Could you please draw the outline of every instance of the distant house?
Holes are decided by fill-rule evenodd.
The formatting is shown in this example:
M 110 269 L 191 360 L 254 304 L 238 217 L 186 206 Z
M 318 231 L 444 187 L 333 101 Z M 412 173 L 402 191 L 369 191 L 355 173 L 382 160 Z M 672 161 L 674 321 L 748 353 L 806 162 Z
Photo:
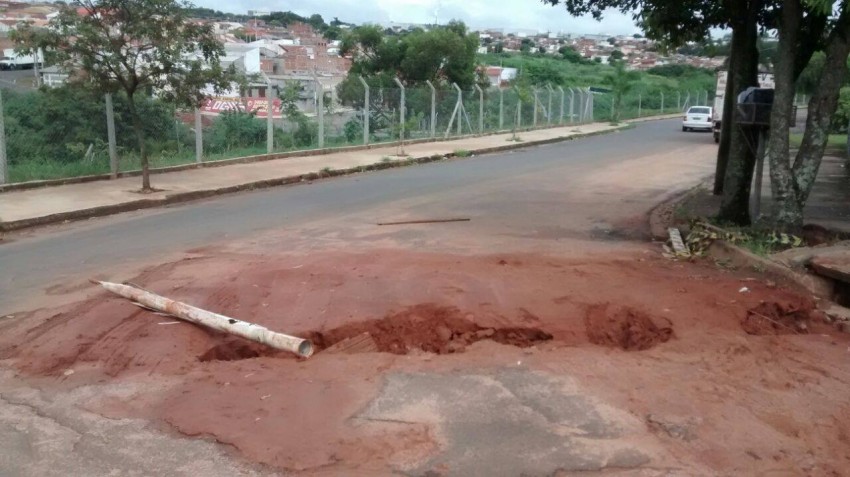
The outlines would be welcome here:
M 516 79 L 518 71 L 516 68 L 509 68 L 497 66 L 485 66 L 484 72 L 487 77 L 491 87 L 500 87 L 507 86 L 512 81 Z
M 48 87 L 57 87 L 66 83 L 70 75 L 56 66 L 44 67 L 39 72 L 41 78 L 42 84 Z

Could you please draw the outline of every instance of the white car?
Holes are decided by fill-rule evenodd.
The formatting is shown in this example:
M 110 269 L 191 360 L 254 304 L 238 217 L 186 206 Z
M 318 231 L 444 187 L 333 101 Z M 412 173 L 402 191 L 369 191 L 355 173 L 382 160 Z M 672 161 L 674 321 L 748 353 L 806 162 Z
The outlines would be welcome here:
M 711 131 L 713 127 L 712 119 L 713 115 L 712 108 L 707 106 L 693 106 L 688 109 L 684 117 L 682 127 L 682 131 L 700 130 Z

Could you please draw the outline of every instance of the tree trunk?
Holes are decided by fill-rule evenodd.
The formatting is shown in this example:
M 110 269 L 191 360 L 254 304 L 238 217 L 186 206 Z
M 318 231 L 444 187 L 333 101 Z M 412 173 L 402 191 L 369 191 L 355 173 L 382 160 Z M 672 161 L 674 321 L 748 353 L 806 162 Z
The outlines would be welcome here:
M 770 121 L 771 135 L 768 143 L 767 154 L 770 167 L 771 187 L 773 202 L 772 218 L 777 227 L 786 230 L 795 230 L 802 227 L 802 205 L 799 201 L 799 195 L 791 168 L 789 150 L 789 129 L 793 112 L 793 105 L 795 89 L 795 52 L 798 41 L 802 19 L 802 6 L 800 0 L 783 0 L 781 11 L 777 60 L 774 74 L 775 82 L 774 101 Z
M 806 126 L 802 142 L 795 159 L 792 169 L 797 191 L 797 200 L 801 209 L 807 200 L 816 179 L 828 139 L 831 119 L 837 107 L 841 87 L 848 75 L 847 59 L 850 54 L 850 12 L 844 8 L 830 36 L 825 50 L 826 56 L 824 68 L 816 89 L 809 102 Z
M 727 79 L 726 88 L 724 93 L 723 112 L 721 119 L 721 128 L 717 159 L 713 192 L 714 196 L 723 194 L 723 185 L 730 151 L 732 119 L 735 107 L 736 92 L 734 80 L 731 71 L 736 70 L 738 60 L 734 47 L 730 52 L 730 56 L 728 64 Z
M 731 120 L 729 126 L 730 148 L 724 177 L 723 196 L 718 216 L 719 220 L 739 225 L 746 225 L 750 224 L 749 202 L 755 157 L 755 148 L 757 141 L 757 134 L 738 128 L 735 114 L 731 114 Z M 730 66 L 729 75 L 734 84 L 735 97 L 748 87 L 757 85 L 758 65 L 759 56 L 757 46 L 758 24 L 758 15 L 763 0 L 752 0 L 745 2 L 733 1 L 733 29 L 732 48 L 735 52 L 736 62 Z
M 149 168 L 149 164 L 145 142 L 143 123 L 136 109 L 133 94 L 128 94 L 128 103 L 133 125 L 134 132 L 136 136 L 139 149 L 142 172 L 142 192 L 150 192 L 153 190 L 150 185 Z

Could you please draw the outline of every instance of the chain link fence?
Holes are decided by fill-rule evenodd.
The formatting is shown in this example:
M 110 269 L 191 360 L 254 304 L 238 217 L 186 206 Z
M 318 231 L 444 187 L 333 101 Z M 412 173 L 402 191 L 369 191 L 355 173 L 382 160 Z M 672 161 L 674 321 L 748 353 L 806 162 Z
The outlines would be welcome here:
M 304 93 L 306 106 L 287 112 L 277 109 L 271 118 L 241 111 L 224 112 L 216 116 L 201 115 L 196 111 L 175 111 L 171 105 L 145 98 L 138 108 L 143 111 L 150 166 L 161 167 L 272 153 L 377 144 L 398 144 L 409 141 L 447 138 L 619 120 L 682 112 L 692 105 L 712 105 L 714 92 L 665 90 L 660 88 L 635 88 L 618 97 L 612 92 L 595 88 L 562 86 L 485 88 L 459 88 L 453 85 L 422 83 L 403 86 L 370 79 L 355 84 L 342 101 L 327 87 Z M 4 92 L 0 132 L 6 137 L 0 146 L 0 184 L 137 170 L 140 166 L 137 142 L 131 124 L 126 98 L 115 97 L 111 108 L 114 134 L 109 133 L 106 98 L 60 88 L 28 93 Z

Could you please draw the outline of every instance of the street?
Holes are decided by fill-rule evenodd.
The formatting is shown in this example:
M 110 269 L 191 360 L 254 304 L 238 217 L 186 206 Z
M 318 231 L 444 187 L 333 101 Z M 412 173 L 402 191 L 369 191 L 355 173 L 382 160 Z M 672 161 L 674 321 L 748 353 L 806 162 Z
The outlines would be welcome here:
M 710 260 L 674 261 L 662 257 L 660 244 L 650 241 L 647 213 L 659 203 L 693 187 L 713 173 L 716 147 L 710 134 L 682 133 L 679 120 L 641 122 L 631 130 L 503 153 L 451 160 L 226 196 L 177 206 L 37 229 L 9 236 L 0 247 L 0 390 L 0 474 L 14 476 L 106 475 L 517 476 L 841 475 L 850 465 L 847 336 L 812 320 L 808 334 L 774 334 L 743 326 L 753 310 L 771 306 L 810 311 L 812 302 L 750 270 L 735 270 Z M 140 308 L 87 282 L 91 277 L 136 285 L 211 311 L 312 340 L 317 354 L 306 360 Z M 341 343 L 366 336 L 374 350 L 339 350 Z M 427 223 L 378 225 L 408 220 Z
M 590 239 L 592 231 L 604 235 L 622 221 L 640 216 L 665 197 L 692 185 L 711 172 L 714 152 L 709 134 L 681 133 L 677 120 L 647 122 L 625 132 L 501 154 L 378 172 L 290 187 L 238 194 L 181 206 L 47 228 L 9 237 L 9 242 L 0 246 L 0 294 L 1 312 L 10 313 L 23 306 L 31 295 L 43 303 L 40 291 L 55 286 L 68 289 L 69 282 L 81 283 L 91 276 L 112 276 L 117 272 L 128 273 L 143 263 L 157 262 L 191 248 L 257 236 L 263 232 L 277 230 L 296 231 L 314 224 L 336 224 L 344 230 L 407 214 L 418 219 L 460 214 L 475 216 L 476 237 L 487 240 L 538 236 L 552 240 L 533 240 L 533 247 L 545 247 L 559 236 Z M 309 240 L 307 236 L 289 232 L 287 241 Z

